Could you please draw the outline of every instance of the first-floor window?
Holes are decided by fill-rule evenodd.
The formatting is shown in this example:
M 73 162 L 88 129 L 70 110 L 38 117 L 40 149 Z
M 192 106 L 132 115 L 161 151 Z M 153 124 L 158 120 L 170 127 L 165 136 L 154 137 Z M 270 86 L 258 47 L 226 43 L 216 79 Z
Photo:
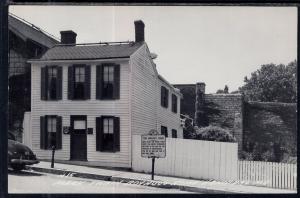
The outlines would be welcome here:
M 96 150 L 98 151 L 102 151 L 113 152 L 120 151 L 120 130 L 119 117 L 109 116 L 103 116 L 96 118 L 96 146 L 97 144 Z
M 56 140 L 57 120 L 56 116 L 48 116 L 47 119 L 47 141 L 48 147 L 56 146 Z
M 52 149 L 52 146 L 55 146 L 56 149 L 61 149 L 62 147 L 62 132 L 61 134 L 62 128 L 62 119 L 60 116 L 52 115 L 48 115 L 40 117 L 40 145 L 41 149 Z
M 161 135 L 165 135 L 163 136 L 168 137 L 168 132 L 167 127 L 163 126 L 161 126 Z
M 102 120 L 103 128 L 103 150 L 111 151 L 113 150 L 114 136 L 114 122 L 113 118 L 105 118 Z
M 177 138 L 177 130 L 173 129 L 172 130 L 172 138 Z

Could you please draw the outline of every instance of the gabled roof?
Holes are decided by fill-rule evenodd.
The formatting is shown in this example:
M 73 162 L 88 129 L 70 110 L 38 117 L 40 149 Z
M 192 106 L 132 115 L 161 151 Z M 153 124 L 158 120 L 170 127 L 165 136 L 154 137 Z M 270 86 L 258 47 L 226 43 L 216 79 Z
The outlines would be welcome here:
M 59 43 L 59 41 L 49 34 L 37 27 L 24 20 L 16 18 L 18 17 L 16 16 L 12 16 L 12 14 L 11 13 L 8 17 L 8 23 L 10 32 L 11 31 L 25 41 L 28 39 L 32 40 L 44 46 L 49 48 Z
M 131 56 L 138 48 L 142 46 L 143 42 L 127 42 L 125 43 L 121 42 L 119 43 L 102 43 L 88 44 L 66 45 L 57 45 L 51 48 L 39 59 L 40 61 L 57 60 L 87 60 L 99 59 L 122 58 L 126 58 Z

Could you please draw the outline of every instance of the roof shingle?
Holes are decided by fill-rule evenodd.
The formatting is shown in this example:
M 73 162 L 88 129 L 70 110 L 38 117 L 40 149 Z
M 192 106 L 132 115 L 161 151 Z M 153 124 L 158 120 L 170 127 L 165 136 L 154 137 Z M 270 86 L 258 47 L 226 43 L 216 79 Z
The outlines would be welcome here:
M 52 48 L 51 48 L 38 60 L 83 60 L 98 59 L 119 58 L 123 58 L 128 57 L 134 53 L 143 43 L 138 43 L 130 42 L 132 43 L 120 44 L 115 44 L 111 45 L 107 44 L 103 45 L 104 44 L 84 45 L 57 45 Z

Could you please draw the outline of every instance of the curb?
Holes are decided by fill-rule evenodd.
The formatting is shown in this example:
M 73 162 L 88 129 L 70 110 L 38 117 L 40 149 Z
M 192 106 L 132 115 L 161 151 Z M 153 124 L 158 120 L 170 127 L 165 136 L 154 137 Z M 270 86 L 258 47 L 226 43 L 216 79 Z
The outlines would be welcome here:
M 170 184 L 163 182 L 158 181 L 144 180 L 128 178 L 117 177 L 104 175 L 100 175 L 88 173 L 83 173 L 72 171 L 56 169 L 43 168 L 37 167 L 30 167 L 30 169 L 39 172 L 48 173 L 57 175 L 61 175 L 80 178 L 91 179 L 118 182 L 122 183 L 133 184 L 148 186 L 152 187 L 168 189 L 176 189 L 178 190 L 191 192 L 207 194 L 239 194 L 236 192 L 229 191 L 210 189 L 180 185 Z

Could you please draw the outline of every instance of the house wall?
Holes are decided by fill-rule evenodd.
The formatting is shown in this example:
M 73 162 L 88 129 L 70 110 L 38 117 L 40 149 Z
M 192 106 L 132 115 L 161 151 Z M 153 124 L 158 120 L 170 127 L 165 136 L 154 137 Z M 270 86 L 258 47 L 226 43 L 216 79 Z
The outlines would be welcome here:
M 161 129 L 161 126 L 166 126 L 168 130 L 168 137 L 172 137 L 172 129 L 178 130 L 177 131 L 177 137 L 179 138 L 183 138 L 183 129 L 180 124 L 180 95 L 175 92 L 172 88 L 163 81 L 159 79 L 157 89 L 157 93 L 159 97 L 157 102 L 158 110 L 158 127 L 157 129 L 160 133 Z M 160 98 L 161 90 L 161 86 L 162 86 L 166 87 L 169 91 L 169 95 L 168 108 L 162 107 L 161 104 Z M 177 113 L 172 112 L 172 94 L 175 94 L 177 97 Z
M 96 100 L 96 65 L 102 62 L 83 62 L 82 63 L 91 65 L 91 100 L 75 101 L 67 99 L 68 89 L 68 66 L 73 63 L 67 63 L 55 64 L 63 67 L 63 98 L 59 101 L 44 101 L 40 100 L 41 96 L 40 88 L 41 68 L 42 65 L 32 64 L 32 94 L 31 101 L 32 143 L 32 148 L 39 158 L 51 159 L 51 150 L 40 150 L 40 116 L 49 115 L 55 115 L 62 116 L 62 120 L 63 126 L 70 126 L 70 115 L 87 115 L 87 128 L 93 128 L 93 134 L 87 134 L 87 159 L 95 164 L 107 166 L 131 167 L 130 159 L 130 149 L 131 141 L 129 103 L 129 77 L 130 69 L 128 61 L 114 62 L 120 64 L 120 100 Z M 120 152 L 113 153 L 111 152 L 102 152 L 96 151 L 96 118 L 102 115 L 111 115 L 120 117 Z M 62 149 L 56 151 L 55 155 L 56 159 L 65 160 L 70 160 L 70 134 L 62 134 Z
M 132 91 L 131 106 L 132 112 L 132 135 L 143 134 L 148 133 L 152 129 L 156 129 L 159 133 L 161 129 L 161 125 L 168 127 L 168 137 L 171 137 L 171 129 L 176 129 L 178 138 L 183 138 L 183 131 L 180 125 L 180 95 L 169 85 L 159 79 L 156 69 L 154 64 L 149 56 L 149 52 L 146 46 L 144 45 L 132 55 L 131 59 L 132 71 L 132 85 L 131 83 Z M 161 93 L 161 85 L 164 85 L 169 91 L 169 105 L 168 109 L 161 107 L 160 103 Z M 177 110 L 178 110 L 176 114 L 171 111 L 171 95 L 172 93 L 177 95 L 178 101 L 177 105 Z

